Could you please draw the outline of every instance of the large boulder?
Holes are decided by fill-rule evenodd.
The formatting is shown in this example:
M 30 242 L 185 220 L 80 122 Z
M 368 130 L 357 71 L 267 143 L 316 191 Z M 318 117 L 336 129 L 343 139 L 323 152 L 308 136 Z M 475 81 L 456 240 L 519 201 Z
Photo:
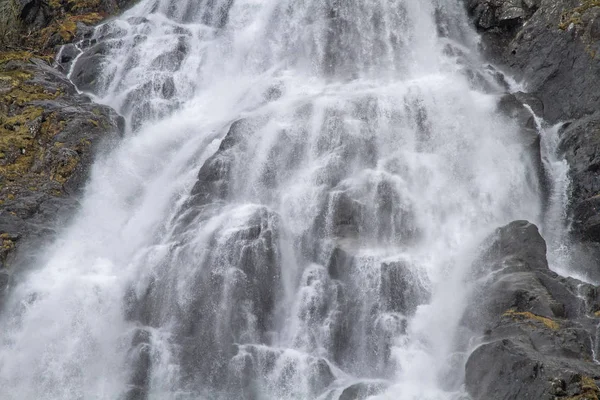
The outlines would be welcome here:
M 464 321 L 483 334 L 481 341 L 469 357 L 466 366 L 466 387 L 474 400 L 543 399 L 553 399 L 562 397 L 595 399 L 600 393 L 596 382 L 600 375 L 600 367 L 594 360 L 595 328 L 598 322 L 596 313 L 598 306 L 596 288 L 575 280 L 561 277 L 549 270 L 546 258 L 546 246 L 536 227 L 526 221 L 517 221 L 498 229 L 486 242 L 486 249 L 476 264 L 474 272 L 477 278 L 476 289 Z

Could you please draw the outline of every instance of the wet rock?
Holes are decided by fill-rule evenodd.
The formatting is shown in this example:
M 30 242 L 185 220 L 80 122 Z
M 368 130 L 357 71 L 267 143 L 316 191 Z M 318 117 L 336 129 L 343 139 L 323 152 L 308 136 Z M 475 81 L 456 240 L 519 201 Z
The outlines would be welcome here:
M 78 89 L 82 91 L 98 94 L 99 87 L 102 70 L 103 61 L 109 51 L 109 47 L 104 41 L 93 46 L 84 52 L 76 61 L 71 74 L 71 79 Z
M 412 271 L 407 263 L 395 261 L 382 264 L 381 277 L 381 298 L 386 304 L 386 310 L 401 313 L 405 315 L 412 315 L 416 310 L 418 305 L 426 303 L 429 299 L 430 294 L 427 288 L 426 289 L 417 275 Z
M 598 63 L 594 62 L 599 44 L 595 41 L 593 28 L 598 12 L 591 2 L 578 3 L 570 0 L 542 0 L 530 1 L 504 0 L 470 0 L 468 7 L 479 29 L 483 32 L 484 46 L 489 56 L 496 62 L 502 64 L 520 79 L 527 82 L 529 91 L 536 94 L 544 103 L 546 111 L 545 116 L 550 122 L 579 117 L 594 112 L 600 101 L 598 94 L 598 81 L 594 78 L 598 73 Z M 503 9 L 516 18 L 515 23 L 507 25 L 500 22 L 499 14 Z M 510 6 L 519 3 L 516 8 Z
M 371 396 L 375 396 L 384 390 L 388 385 L 384 383 L 366 383 L 358 383 L 350 386 L 343 391 L 338 400 L 362 400 L 367 398 Z
M 78 94 L 73 86 L 65 77 L 42 60 L 34 58 L 27 52 L 0 53 L 0 78 L 8 84 L 0 93 L 0 234 L 2 240 L 0 259 L 1 274 L 17 271 L 19 266 L 30 263 L 37 254 L 41 242 L 50 241 L 55 232 L 55 226 L 62 224 L 74 211 L 77 206 L 77 198 L 87 178 L 95 153 L 118 138 L 122 131 L 121 118 L 110 108 L 94 104 L 85 96 Z
M 41 29 L 47 26 L 51 19 L 51 9 L 49 5 L 41 0 L 19 0 L 20 13 L 19 17 L 22 22 L 32 29 Z
M 232 222 L 225 218 L 211 233 L 205 257 L 198 258 L 194 245 L 182 245 L 165 260 L 164 277 L 149 282 L 144 290 L 130 292 L 126 300 L 128 305 L 128 316 L 145 325 L 160 326 L 173 318 L 174 313 L 179 324 L 174 328 L 174 340 L 180 349 L 174 356 L 186 374 L 182 379 L 188 384 L 197 387 L 210 387 L 224 389 L 231 384 L 230 377 L 231 360 L 236 357 L 237 347 L 252 343 L 268 343 L 268 332 L 273 331 L 273 321 L 281 289 L 281 258 L 278 245 L 281 236 L 279 216 L 266 207 L 256 206 L 247 209 L 230 211 Z M 169 268 L 188 268 L 189 276 L 185 279 L 190 295 L 183 305 L 171 295 L 173 291 Z M 245 385 L 250 365 L 243 359 L 237 359 L 236 385 Z M 197 231 L 200 220 L 192 219 L 181 229 L 190 235 Z M 196 207 L 191 201 L 187 207 Z M 203 288 L 195 292 L 191 288 Z M 221 213 L 229 212 L 221 208 Z
M 260 398 L 261 389 L 276 382 L 277 390 L 287 393 L 301 393 L 312 398 L 317 398 L 333 383 L 336 378 L 328 361 L 324 359 L 295 352 L 291 353 L 284 350 L 251 344 L 239 346 L 237 355 L 233 357 L 229 365 L 231 396 L 241 396 L 245 399 L 253 399 Z M 271 379 L 263 380 L 267 375 Z
M 517 95 L 513 94 L 506 94 L 500 98 L 498 105 L 498 111 L 517 122 L 518 126 L 523 129 L 534 130 L 535 126 L 534 116 L 521 100 L 518 99 Z M 537 137 L 537 132 L 533 132 Z
M 566 126 L 561 133 L 561 139 L 560 148 L 570 167 L 569 175 L 572 181 L 571 202 L 571 207 L 573 218 L 573 230 L 577 235 L 586 240 L 600 241 L 600 219 L 598 209 L 599 204 L 598 197 L 600 193 L 600 179 L 598 175 L 598 169 L 600 169 L 600 113 L 596 113 L 576 121 Z
M 364 207 L 361 203 L 353 199 L 346 192 L 333 192 L 330 196 L 329 214 L 331 219 L 331 232 L 334 236 L 342 238 L 349 237 L 357 237 L 359 234 L 361 226 L 361 218 Z
M 598 390 L 593 378 L 600 376 L 600 368 L 593 360 L 593 338 L 595 334 L 595 324 L 590 322 L 590 314 L 579 294 L 583 284 L 573 279 L 565 279 L 549 270 L 546 259 L 546 245 L 535 226 L 525 221 L 517 221 L 497 230 L 486 242 L 486 248 L 477 264 L 478 268 L 479 284 L 465 318 L 475 327 L 484 333 L 481 344 L 469 356 L 466 366 L 466 386 L 473 400 L 521 398 L 552 399 L 566 391 L 568 384 L 573 397 Z M 595 297 L 595 293 L 589 293 L 590 300 Z
M 151 343 L 150 345 L 151 334 L 147 329 L 137 328 L 134 334 L 128 356 L 128 360 L 131 366 L 131 374 L 129 383 L 130 388 L 125 397 L 128 400 L 138 400 L 145 399 L 147 395 L 151 369 Z
M 419 275 L 417 268 L 404 261 L 376 262 L 368 257 L 363 257 L 344 247 L 337 247 L 332 250 L 327 266 L 329 274 L 335 286 L 329 286 L 329 290 L 336 296 L 328 299 L 321 314 L 326 316 L 333 337 L 331 351 L 334 360 L 337 364 L 346 366 L 348 371 L 359 373 L 369 371 L 375 376 L 386 376 L 392 372 L 391 351 L 395 339 L 406 330 L 406 318 L 414 313 L 418 306 L 428 301 L 430 294 L 426 283 Z
M 62 47 L 57 56 L 56 63 L 58 66 L 60 71 L 67 75 L 75 58 L 80 54 L 80 51 L 75 44 L 69 44 Z
M 561 149 L 570 166 L 570 176 L 572 183 L 572 200 L 569 205 L 569 213 L 573 222 L 573 231 L 579 240 L 599 241 L 597 203 L 595 196 L 600 195 L 600 185 L 596 177 L 596 157 L 598 144 L 595 135 L 598 117 L 597 111 L 600 105 L 600 83 L 597 78 L 600 71 L 598 60 L 600 48 L 598 29 L 600 25 L 600 7 L 593 1 L 551 0 L 530 0 L 522 2 L 529 11 L 521 18 L 522 22 L 509 29 L 501 25 L 496 17 L 499 4 L 509 2 L 481 0 L 470 0 L 468 6 L 476 24 L 483 34 L 483 44 L 489 57 L 502 66 L 518 79 L 527 82 L 528 90 L 543 102 L 544 117 L 548 122 L 569 121 L 570 126 L 564 128 L 561 140 Z M 487 12 L 492 14 L 494 18 L 484 18 Z
M 205 205 L 214 201 L 226 199 L 230 192 L 231 186 L 235 184 L 231 171 L 236 165 L 237 155 L 244 151 L 246 145 L 245 141 L 252 133 L 260 122 L 256 120 L 243 119 L 235 121 L 231 124 L 217 152 L 204 163 L 199 172 L 197 182 L 191 191 L 194 198 L 193 202 L 197 205 Z

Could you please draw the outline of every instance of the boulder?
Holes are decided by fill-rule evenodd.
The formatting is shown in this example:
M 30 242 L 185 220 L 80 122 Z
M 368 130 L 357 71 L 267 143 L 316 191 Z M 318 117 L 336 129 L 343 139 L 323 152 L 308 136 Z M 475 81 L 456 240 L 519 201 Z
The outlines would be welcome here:
M 483 333 L 480 343 L 470 355 L 466 364 L 466 387 L 473 399 L 501 400 L 516 399 L 552 399 L 569 396 L 573 398 L 595 398 L 600 392 L 595 379 L 600 377 L 600 367 L 594 360 L 594 342 L 597 319 L 588 303 L 596 297 L 595 289 L 576 280 L 563 278 L 549 270 L 546 258 L 546 245 L 536 227 L 526 221 L 516 221 L 497 230 L 485 243 L 481 258 L 475 264 L 476 288 L 464 319 L 475 330 Z M 587 301 L 580 296 L 581 288 L 587 288 Z

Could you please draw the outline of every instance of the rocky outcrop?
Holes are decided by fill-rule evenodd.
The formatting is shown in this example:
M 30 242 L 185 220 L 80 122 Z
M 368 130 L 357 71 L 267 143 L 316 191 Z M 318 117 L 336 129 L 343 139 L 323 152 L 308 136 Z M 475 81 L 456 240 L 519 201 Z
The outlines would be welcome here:
M 124 121 L 110 108 L 92 103 L 88 97 L 80 94 L 64 75 L 52 67 L 54 55 L 60 46 L 90 31 L 90 26 L 125 6 L 125 2 L 113 0 L 50 1 L 32 0 L 0 0 L 0 294 L 4 293 L 11 273 L 21 264 L 30 261 L 40 240 L 50 239 L 57 224 L 63 223 L 76 207 L 77 195 L 86 180 L 93 157 L 101 142 L 117 139 L 124 127 Z
M 0 282 L 7 283 L 7 276 L 14 267 L 30 258 L 34 252 L 26 250 L 36 245 L 37 239 L 48 238 L 54 231 L 53 226 L 72 211 L 76 204 L 77 195 L 86 180 L 95 151 L 101 141 L 117 139 L 123 128 L 121 119 L 112 109 L 92 103 L 86 96 L 78 94 L 72 84 L 61 74 L 48 65 L 46 60 L 38 58 L 27 52 L 0 52 L 0 236 L 2 244 L 0 248 L 0 275 L 4 275 Z
M 39 55 L 54 56 L 59 46 L 68 43 L 90 31 L 90 27 L 109 16 L 113 15 L 130 4 L 131 0 L 52 0 L 48 1 L 38 0 L 0 0 L 0 50 L 28 50 Z
M 518 79 L 526 82 L 528 91 L 538 97 L 543 104 L 543 116 L 550 123 L 561 121 L 569 123 L 561 132 L 561 151 L 569 163 L 572 186 L 570 211 L 573 221 L 573 233 L 582 240 L 600 242 L 600 219 L 598 215 L 598 196 L 600 192 L 600 180 L 597 173 L 598 128 L 600 115 L 596 114 L 600 104 L 600 82 L 597 78 L 600 72 L 599 54 L 600 40 L 600 2 L 593 0 L 468 0 L 467 6 L 477 27 L 482 34 L 484 50 L 492 61 L 501 65 Z
M 487 241 L 487 246 L 474 271 L 479 283 L 464 321 L 483 330 L 482 342 L 471 354 L 466 365 L 466 386 L 474 400 L 527 399 L 597 399 L 600 394 L 600 366 L 595 361 L 594 349 L 600 299 L 597 288 L 570 278 L 560 277 L 549 269 L 546 258 L 546 245 L 535 226 L 526 221 L 516 221 L 497 230 Z

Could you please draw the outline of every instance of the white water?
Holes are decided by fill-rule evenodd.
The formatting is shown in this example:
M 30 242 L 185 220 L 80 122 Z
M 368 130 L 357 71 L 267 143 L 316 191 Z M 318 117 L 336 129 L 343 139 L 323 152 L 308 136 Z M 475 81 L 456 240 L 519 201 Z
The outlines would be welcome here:
M 132 128 L 119 146 L 96 162 L 77 217 L 45 252 L 42 261 L 16 283 L 0 323 L 0 385 L 3 399 L 234 399 L 333 399 L 355 382 L 385 383 L 379 399 L 436 400 L 461 398 L 465 347 L 457 329 L 469 289 L 466 275 L 481 240 L 495 228 L 518 218 L 540 223 L 541 207 L 536 173 L 520 139 L 517 124 L 495 112 L 498 88 L 484 71 L 460 1 L 410 0 L 217 0 L 211 1 L 143 0 L 123 16 L 97 29 L 96 36 L 111 47 L 96 98 L 124 113 Z M 214 156 L 233 122 L 239 120 L 231 145 Z M 191 197 L 200 168 L 206 164 L 207 171 Z M 215 174 L 228 189 L 219 193 Z M 353 261 L 335 263 L 336 256 Z

